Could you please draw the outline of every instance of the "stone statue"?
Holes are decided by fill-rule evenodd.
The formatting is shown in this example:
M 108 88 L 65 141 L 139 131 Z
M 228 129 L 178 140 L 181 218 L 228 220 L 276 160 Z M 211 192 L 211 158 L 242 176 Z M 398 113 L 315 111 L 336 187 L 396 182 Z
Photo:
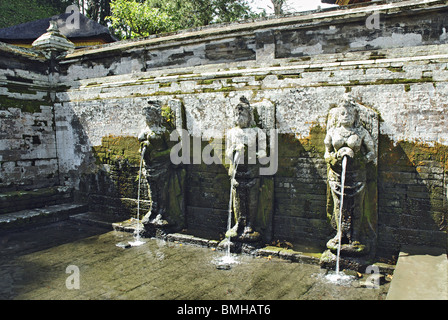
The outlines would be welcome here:
M 170 160 L 170 151 L 176 142 L 170 141 L 170 134 L 175 128 L 175 124 L 174 115 L 170 107 L 162 107 L 159 101 L 148 101 L 148 105 L 142 108 L 142 112 L 145 117 L 147 127 L 139 134 L 138 138 L 141 143 L 145 167 L 145 174 L 149 191 L 149 196 L 151 204 L 150 209 L 144 217 L 142 221 L 146 229 L 151 229 L 150 226 L 172 226 L 178 229 L 182 228 L 184 224 L 184 184 L 186 172 L 182 167 L 173 165 Z
M 369 205 L 365 203 L 368 190 L 368 168 L 377 166 L 377 155 L 376 142 L 369 131 L 363 125 L 360 118 L 360 106 L 351 98 L 346 98 L 339 107 L 331 109 L 327 124 L 327 133 L 324 141 L 326 150 L 324 158 L 328 165 L 328 182 L 330 197 L 326 213 L 332 217 L 331 222 L 333 227 L 337 230 L 341 229 L 341 255 L 356 256 L 367 254 L 372 240 L 370 234 L 375 233 L 376 229 L 373 225 L 376 220 L 375 213 L 368 211 Z M 338 226 L 340 210 L 342 161 L 345 156 L 347 160 L 341 226 Z M 334 253 L 338 248 L 338 234 L 333 238 L 327 242 L 327 247 Z M 376 202 L 376 195 L 367 200 Z
M 236 107 L 236 119 L 235 126 L 227 132 L 226 143 L 226 157 L 231 160 L 228 173 L 232 180 L 232 207 L 234 216 L 235 224 L 233 228 L 227 232 L 226 236 L 242 242 L 250 243 L 260 240 L 260 233 L 255 230 L 257 215 L 260 210 L 260 191 L 264 182 L 259 173 L 259 166 L 257 163 L 257 159 L 266 157 L 266 133 L 260 128 L 256 127 L 253 115 L 253 111 L 247 99 L 244 96 L 240 98 L 240 102 Z M 247 154 L 247 164 L 244 162 Z

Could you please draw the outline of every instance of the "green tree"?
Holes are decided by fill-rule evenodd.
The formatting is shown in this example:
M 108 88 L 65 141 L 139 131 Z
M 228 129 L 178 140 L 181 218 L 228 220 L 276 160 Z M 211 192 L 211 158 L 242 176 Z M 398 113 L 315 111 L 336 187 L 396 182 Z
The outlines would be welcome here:
M 111 12 L 112 15 L 109 18 L 111 22 L 111 26 L 119 37 L 126 38 L 145 37 L 154 34 L 170 31 L 172 30 L 172 23 L 170 18 L 166 12 L 164 12 L 158 8 L 151 7 L 148 1 L 141 3 L 134 0 L 112 0 L 110 4 Z
M 159 8 L 168 13 L 177 29 L 182 29 L 203 26 L 215 23 L 231 22 L 241 20 L 258 17 L 261 16 L 252 12 L 247 0 L 146 0 L 151 3 L 151 6 Z
M 283 7 L 286 1 L 287 0 L 271 0 L 272 5 L 273 3 L 274 13 L 276 15 L 282 15 L 284 14 L 284 10 Z
M 87 5 L 87 9 L 86 7 L 85 12 L 86 16 L 95 21 L 103 25 L 107 25 L 107 21 L 106 18 L 111 15 L 111 11 L 110 4 L 111 0 L 88 0 Z
M 62 12 L 65 12 L 65 6 L 63 5 L 69 1 L 36 0 L 15 0 L 13 1 L 0 1 L 0 28 L 3 28 L 39 19 L 47 18 L 60 13 L 62 8 Z
M 112 28 L 116 30 L 117 36 L 122 36 L 122 38 L 132 38 L 162 32 L 166 32 L 203 26 L 215 23 L 231 22 L 244 19 L 259 17 L 259 15 L 252 12 L 247 0 L 136 0 L 112 0 L 111 5 L 111 17 L 108 17 L 112 23 Z

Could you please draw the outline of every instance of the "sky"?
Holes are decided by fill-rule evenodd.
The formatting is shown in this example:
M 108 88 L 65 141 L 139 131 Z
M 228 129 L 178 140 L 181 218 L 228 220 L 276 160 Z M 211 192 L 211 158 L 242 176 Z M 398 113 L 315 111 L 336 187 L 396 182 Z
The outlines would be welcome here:
M 318 6 L 321 6 L 321 8 L 325 8 L 335 6 L 332 5 L 321 3 L 321 0 L 287 0 L 287 5 L 291 8 L 293 12 L 312 10 L 317 9 Z M 272 3 L 270 0 L 252 0 L 252 6 L 253 10 L 257 12 L 263 10 L 261 9 L 266 9 L 267 14 L 273 14 Z

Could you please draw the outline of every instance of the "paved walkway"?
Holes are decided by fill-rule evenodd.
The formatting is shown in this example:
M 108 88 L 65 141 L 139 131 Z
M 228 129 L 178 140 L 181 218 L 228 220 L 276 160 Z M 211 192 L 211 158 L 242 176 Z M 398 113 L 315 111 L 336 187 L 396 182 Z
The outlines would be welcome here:
M 408 247 L 401 250 L 393 277 L 387 297 L 388 300 L 448 300 L 448 263 L 446 251 L 432 248 L 416 247 Z
M 224 253 L 207 248 L 173 242 L 150 239 L 142 246 L 124 249 L 115 245 L 121 242 L 126 242 L 132 239 L 130 234 L 116 231 L 110 231 L 92 226 L 78 225 L 71 221 L 64 221 L 36 229 L 0 236 L 0 299 L 102 299 L 199 300 L 203 299 L 218 300 L 243 300 L 247 299 L 262 300 L 351 299 L 385 299 L 389 284 L 382 285 L 379 289 L 363 288 L 359 286 L 343 287 L 329 284 L 322 280 L 323 270 L 314 265 L 295 263 L 268 257 L 255 257 L 242 255 L 238 257 L 240 263 L 227 270 L 218 270 L 213 262 Z

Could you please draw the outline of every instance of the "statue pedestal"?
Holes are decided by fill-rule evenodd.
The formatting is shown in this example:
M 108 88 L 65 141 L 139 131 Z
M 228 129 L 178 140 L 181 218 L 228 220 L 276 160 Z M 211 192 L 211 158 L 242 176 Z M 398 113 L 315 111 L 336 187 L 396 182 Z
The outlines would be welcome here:
M 257 232 L 250 233 L 244 233 L 231 238 L 230 243 L 230 251 L 233 253 L 247 253 L 249 254 L 262 247 L 262 240 L 260 234 Z M 227 238 L 219 242 L 218 248 L 224 249 L 228 247 L 228 242 Z
M 350 270 L 354 270 L 359 272 L 364 273 L 368 265 L 371 265 L 370 260 L 368 256 L 362 256 L 358 257 L 354 256 L 345 256 L 341 255 L 339 259 L 339 269 L 342 270 L 346 269 Z M 334 270 L 336 269 L 337 255 L 328 249 L 322 255 L 319 263 L 322 268 Z
M 161 215 L 158 215 L 155 219 L 144 221 L 143 220 L 144 229 L 144 233 L 145 237 L 155 237 L 157 238 L 164 239 L 168 233 L 170 233 L 171 230 L 173 226 L 171 225 L 165 220 L 161 218 Z

